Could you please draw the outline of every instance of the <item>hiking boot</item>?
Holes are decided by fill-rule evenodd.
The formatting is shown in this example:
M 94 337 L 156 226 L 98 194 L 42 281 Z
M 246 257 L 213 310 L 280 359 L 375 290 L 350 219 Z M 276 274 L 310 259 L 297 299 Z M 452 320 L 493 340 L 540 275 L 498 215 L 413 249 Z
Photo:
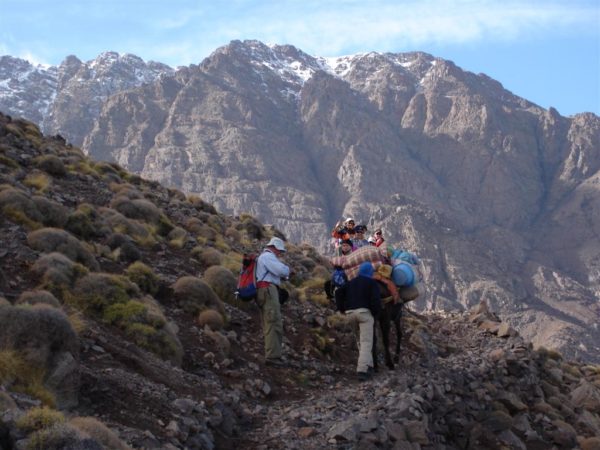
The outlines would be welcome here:
M 359 382 L 362 382 L 370 380 L 372 376 L 370 373 L 366 372 L 357 372 L 357 377 Z
M 269 358 L 265 359 L 265 364 L 269 366 L 282 367 L 286 367 L 287 363 L 281 358 Z

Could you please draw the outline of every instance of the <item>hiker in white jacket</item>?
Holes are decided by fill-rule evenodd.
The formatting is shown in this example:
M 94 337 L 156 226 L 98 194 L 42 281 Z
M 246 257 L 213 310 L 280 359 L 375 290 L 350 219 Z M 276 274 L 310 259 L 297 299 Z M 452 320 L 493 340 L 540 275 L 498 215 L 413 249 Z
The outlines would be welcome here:
M 265 362 L 270 365 L 285 366 L 282 356 L 283 326 L 278 289 L 282 279 L 290 276 L 290 268 L 279 260 L 279 256 L 286 251 L 284 243 L 280 238 L 275 237 L 270 240 L 265 249 L 257 259 L 256 275 L 257 285 L 257 302 L 261 310 L 265 347 Z

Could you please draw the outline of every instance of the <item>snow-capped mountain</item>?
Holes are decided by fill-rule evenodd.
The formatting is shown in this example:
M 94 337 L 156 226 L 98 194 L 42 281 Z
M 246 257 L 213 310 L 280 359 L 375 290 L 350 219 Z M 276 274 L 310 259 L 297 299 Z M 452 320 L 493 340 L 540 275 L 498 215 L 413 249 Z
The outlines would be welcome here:
M 10 114 L 38 114 L 47 131 L 63 135 L 96 159 L 114 161 L 135 172 L 190 193 L 195 193 L 228 214 L 248 212 L 284 231 L 292 242 L 308 241 L 325 251 L 331 225 L 348 214 L 371 227 L 383 227 L 389 243 L 413 249 L 424 259 L 429 290 L 417 307 L 449 310 L 467 308 L 484 298 L 525 336 L 538 344 L 567 349 L 571 355 L 600 355 L 597 299 L 600 293 L 600 198 L 597 187 L 600 171 L 600 118 L 587 112 L 567 119 L 551 108 L 547 110 L 514 95 L 488 76 L 466 72 L 450 61 L 420 52 L 396 54 L 369 53 L 335 58 L 313 57 L 290 45 L 266 45 L 257 41 L 235 41 L 218 49 L 198 65 L 173 69 L 127 56 L 106 53 L 88 64 L 70 56 L 57 68 L 53 91 L 39 86 L 39 110 L 22 100 L 31 89 L 21 89 L 21 103 L 3 91 L 0 108 Z M 23 86 L 15 72 L 2 86 Z M 33 68 L 4 58 L 23 73 L 32 73 Z
M 24 60 L 7 56 L 0 57 L 0 110 L 9 112 L 40 124 L 43 131 L 50 134 L 58 133 L 63 134 L 74 144 L 81 145 L 94 119 L 98 114 L 102 104 L 110 95 L 148 83 L 152 82 L 162 75 L 168 75 L 174 72 L 169 66 L 151 61 L 147 63 L 137 56 L 128 54 L 121 55 L 114 52 L 104 52 L 92 61 L 83 62 L 74 56 L 69 56 L 58 66 L 34 65 Z

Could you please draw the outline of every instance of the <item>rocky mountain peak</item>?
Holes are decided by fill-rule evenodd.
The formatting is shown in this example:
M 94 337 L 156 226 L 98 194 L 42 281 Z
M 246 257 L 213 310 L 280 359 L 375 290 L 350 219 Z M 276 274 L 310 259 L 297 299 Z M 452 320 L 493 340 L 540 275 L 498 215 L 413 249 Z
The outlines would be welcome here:
M 335 58 L 313 57 L 292 46 L 267 45 L 257 41 L 232 41 L 195 66 L 151 74 L 147 83 L 135 74 L 141 61 L 109 52 L 91 65 L 75 61 L 59 75 L 57 93 L 44 120 L 73 143 L 82 142 L 84 151 L 99 159 L 116 162 L 146 177 L 200 196 L 228 214 L 250 213 L 283 229 L 293 242 L 310 242 L 327 252 L 331 227 L 341 218 L 350 215 L 372 228 L 383 227 L 389 245 L 410 247 L 426 261 L 430 292 L 417 306 L 424 310 L 465 310 L 484 297 L 535 345 L 555 345 L 575 356 L 598 358 L 598 331 L 592 327 L 600 284 L 598 265 L 600 256 L 597 178 L 600 165 L 600 133 L 598 117 L 590 113 L 563 118 L 556 110 L 545 110 L 513 94 L 492 78 L 463 70 L 454 63 L 423 53 L 371 53 Z

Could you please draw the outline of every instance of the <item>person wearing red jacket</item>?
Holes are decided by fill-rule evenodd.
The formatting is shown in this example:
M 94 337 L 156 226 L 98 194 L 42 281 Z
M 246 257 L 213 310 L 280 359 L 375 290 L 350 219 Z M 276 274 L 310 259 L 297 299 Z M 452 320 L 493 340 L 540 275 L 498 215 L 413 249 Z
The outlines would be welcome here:
M 379 228 L 377 229 L 376 229 L 374 234 L 373 237 L 375 241 L 375 246 L 378 247 L 379 247 L 384 243 L 385 239 L 383 238 L 383 234 L 381 229 Z

